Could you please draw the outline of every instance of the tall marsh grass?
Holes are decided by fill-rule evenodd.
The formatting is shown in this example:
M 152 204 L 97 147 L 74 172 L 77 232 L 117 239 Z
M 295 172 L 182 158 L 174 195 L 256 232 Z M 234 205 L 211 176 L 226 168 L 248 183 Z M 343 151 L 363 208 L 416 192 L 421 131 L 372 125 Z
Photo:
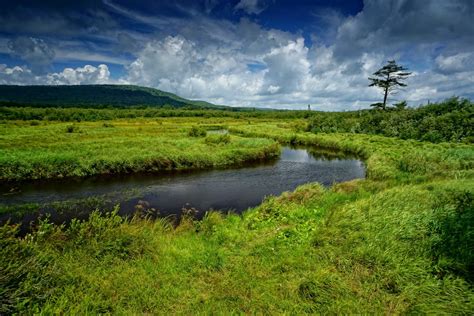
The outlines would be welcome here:
M 0 124 L 0 129 L 4 136 L 0 141 L 0 181 L 77 177 L 101 174 L 141 172 L 158 172 L 162 170 L 208 168 L 217 166 L 236 165 L 255 160 L 256 155 L 260 159 L 271 158 L 279 155 L 279 147 L 275 141 L 262 138 L 245 138 L 234 136 L 232 143 L 229 136 L 216 137 L 211 135 L 202 142 L 201 137 L 206 136 L 206 130 L 195 122 L 189 123 L 183 120 L 171 119 L 164 124 L 149 120 L 117 121 L 106 123 L 92 122 L 71 124 L 59 123 L 43 124 L 39 126 L 32 126 L 23 123 L 15 124 Z M 227 146 L 214 147 L 216 141 Z
M 247 211 L 241 216 L 209 212 L 200 222 L 187 215 L 176 228 L 166 218 L 153 221 L 141 215 L 130 219 L 118 217 L 117 210 L 105 214 L 95 211 L 84 221 L 76 220 L 66 227 L 43 220 L 33 232 L 23 237 L 18 237 L 18 227 L 10 223 L 0 228 L 0 314 L 306 314 L 471 314 L 474 309 L 473 272 L 474 154 L 472 145 L 447 143 L 435 144 L 370 135 L 310 133 L 294 128 L 305 121 L 235 120 L 224 121 L 232 135 L 209 135 L 205 137 L 190 137 L 187 131 L 203 122 L 172 120 L 113 121 L 114 128 L 106 128 L 98 123 L 80 123 L 81 133 L 64 133 L 64 123 L 32 125 L 22 122 L 0 126 L 5 131 L 0 162 L 3 179 L 28 178 L 28 171 L 39 177 L 73 174 L 87 174 L 87 170 L 128 171 L 138 170 L 148 161 L 153 166 L 182 167 L 215 166 L 269 157 L 279 151 L 277 142 L 312 145 L 351 152 L 364 157 L 368 170 L 367 178 L 338 184 L 326 189 L 318 184 L 308 184 L 276 197 L 269 197 L 259 206 Z M 218 124 L 211 120 L 206 125 Z

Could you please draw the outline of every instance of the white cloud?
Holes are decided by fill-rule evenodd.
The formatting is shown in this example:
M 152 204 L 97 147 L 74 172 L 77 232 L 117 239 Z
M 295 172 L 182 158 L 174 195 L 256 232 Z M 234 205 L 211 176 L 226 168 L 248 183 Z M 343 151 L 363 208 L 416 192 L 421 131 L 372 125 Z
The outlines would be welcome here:
M 91 45 L 92 55 L 74 43 L 55 48 L 57 59 L 94 60 L 105 64 L 98 67 L 86 66 L 38 76 L 28 67 L 0 67 L 0 81 L 4 83 L 63 84 L 102 83 L 113 82 L 106 64 L 117 63 L 126 64 L 126 74 L 116 82 L 145 85 L 172 92 L 187 98 L 201 99 L 219 104 L 304 109 L 309 104 L 317 110 L 335 110 L 364 108 L 382 99 L 381 90 L 368 86 L 368 77 L 390 59 L 394 58 L 401 64 L 409 67 L 415 73 L 407 82 L 409 86 L 389 98 L 389 104 L 405 99 L 411 104 L 434 101 L 455 95 L 474 98 L 474 53 L 473 27 L 474 11 L 472 1 L 461 0 L 445 1 L 366 0 L 363 11 L 352 17 L 345 17 L 335 12 L 314 12 L 315 20 L 332 29 L 328 30 L 315 28 L 312 47 L 304 41 L 301 34 L 266 28 L 246 17 L 236 22 L 214 19 L 207 15 L 194 12 L 185 18 L 146 15 L 129 10 L 108 0 L 104 2 L 114 12 L 151 28 L 155 32 L 146 34 L 114 32 L 110 39 L 130 55 L 111 54 Z M 267 2 L 253 1 L 240 1 L 234 9 L 253 14 L 261 13 Z M 210 1 L 206 11 L 213 9 L 214 1 Z M 320 32 L 327 32 L 325 42 L 317 40 L 326 36 Z
M 35 80 L 33 75 L 31 71 L 26 66 L 24 67 L 17 66 L 9 68 L 4 64 L 0 64 L 0 84 L 22 85 L 27 84 L 33 84 Z
M 279 87 L 278 92 L 290 93 L 294 91 L 300 91 L 306 89 L 305 85 L 310 75 L 310 69 L 311 65 L 307 57 L 308 52 L 308 48 L 305 46 L 303 38 L 299 38 L 295 41 L 290 41 L 287 45 L 271 48 L 269 53 L 264 56 L 263 60 L 268 68 L 268 69 L 265 73 L 265 84 L 278 87 Z
M 196 42 L 183 36 L 168 36 L 163 39 L 150 41 L 128 68 L 127 82 L 145 85 L 176 93 L 184 97 L 202 99 L 212 102 L 231 105 L 294 108 L 305 108 L 309 102 L 314 109 L 327 110 L 356 109 L 367 107 L 381 98 L 381 92 L 375 88 L 369 88 L 367 78 L 389 58 L 384 52 L 368 52 L 357 54 L 349 59 L 339 59 L 335 52 L 337 43 L 327 46 L 323 45 L 308 47 L 299 35 L 265 29 L 245 19 L 238 24 L 230 26 L 226 24 L 220 30 L 221 34 L 217 37 L 203 37 L 206 32 L 200 32 Z M 423 79 L 410 79 L 408 88 L 389 98 L 390 103 L 408 98 L 411 104 L 440 99 L 458 93 L 465 96 L 468 90 L 458 88 L 450 83 L 448 76 L 437 76 L 431 69 L 422 74 Z M 452 86 L 451 95 L 441 92 L 443 86 Z M 453 69 L 453 61 L 439 59 L 446 69 L 448 61 Z M 248 64 L 258 64 L 257 69 L 252 69 Z M 198 36 L 191 32 L 187 35 L 191 38 Z M 429 87 L 423 86 L 429 83 L 433 85 Z
M 436 68 L 440 72 L 446 74 L 450 74 L 459 72 L 474 71 L 474 53 L 470 52 L 466 52 L 464 53 L 460 53 L 453 55 L 448 56 L 440 55 L 435 59 Z
M 224 97 L 228 100 L 236 95 L 246 96 L 257 93 L 261 84 L 262 74 L 255 74 L 248 70 L 242 56 L 225 48 L 214 47 L 213 49 L 199 46 L 195 43 L 180 36 L 169 36 L 162 40 L 149 42 L 136 59 L 128 68 L 128 76 L 126 81 L 159 88 L 168 91 L 172 91 L 184 96 L 194 98 L 205 95 L 209 98 Z
M 65 68 L 62 72 L 54 73 L 49 73 L 45 75 L 36 75 L 26 66 L 17 66 L 10 68 L 3 64 L 0 64 L 0 84 L 7 84 L 24 85 L 28 84 L 35 85 L 39 84 L 58 85 L 98 84 L 113 83 L 110 79 L 110 72 L 106 64 L 102 64 L 97 67 L 86 65 L 84 67 L 72 68 Z
M 470 10 L 465 10 L 465 1 L 458 1 L 459 6 L 442 4 L 440 8 L 430 3 L 425 7 L 403 1 L 388 1 L 368 0 L 363 11 L 354 17 L 331 19 L 330 23 L 336 30 L 335 40 L 324 45 L 317 42 L 310 48 L 299 35 L 263 27 L 246 19 L 234 24 L 227 21 L 220 21 L 202 17 L 196 17 L 190 20 L 171 23 L 175 36 L 164 36 L 160 39 L 150 41 L 128 68 L 127 81 L 170 91 L 189 98 L 198 98 L 213 102 L 239 106 L 250 106 L 304 108 L 310 102 L 315 109 L 333 110 L 362 108 L 381 99 L 381 92 L 375 88 L 369 88 L 367 77 L 383 65 L 388 59 L 395 58 L 405 66 L 411 57 L 406 55 L 406 47 L 418 50 L 421 56 L 430 55 L 433 43 L 438 39 L 447 39 L 445 30 L 453 26 L 449 19 L 457 7 L 463 15 L 468 15 Z M 390 97 L 390 103 L 407 98 L 414 104 L 431 99 L 432 101 L 446 97 L 445 90 L 451 89 L 450 94 L 469 95 L 468 89 L 453 85 L 448 77 L 434 72 L 461 71 L 460 65 L 472 57 L 463 54 L 440 55 L 438 51 L 437 67 L 432 59 L 423 73 L 409 80 L 409 87 Z M 432 19 L 441 26 L 433 32 L 439 35 L 428 35 L 429 28 L 419 27 L 416 32 L 398 27 L 396 21 L 414 28 L 417 16 L 428 22 Z M 463 23 L 455 26 L 457 33 L 470 36 L 464 29 L 471 27 Z M 255 6 L 256 2 L 241 2 L 237 5 L 242 9 L 244 5 Z M 443 10 L 449 10 L 445 15 L 449 18 L 439 17 Z M 385 46 L 381 48 L 375 44 L 379 41 Z M 153 19 L 146 22 L 157 24 Z M 467 86 L 473 87 L 468 79 Z M 425 44 L 417 45 L 419 40 Z
M 429 100 L 434 101 L 445 99 L 454 96 L 461 96 L 474 99 L 474 71 L 469 71 L 445 74 L 434 72 L 431 70 L 427 70 L 422 72 L 415 72 L 409 82 L 409 89 L 404 89 L 403 93 L 400 96 L 412 102 L 409 103 L 416 105 L 421 103 L 425 103 Z
M 84 84 L 101 84 L 109 82 L 110 72 L 107 65 L 101 64 L 97 67 L 87 65 L 73 69 L 74 68 L 65 68 L 62 72 L 58 73 L 51 73 L 46 76 L 47 83 L 56 85 L 65 84 L 73 85 Z
M 378 91 L 367 87 L 367 77 L 381 65 L 384 59 L 382 54 L 365 54 L 350 61 L 338 61 L 334 56 L 333 47 L 323 46 L 308 47 L 300 36 L 272 30 L 266 30 L 255 24 L 243 20 L 239 24 L 225 29 L 227 35 L 223 38 L 232 39 L 241 35 L 240 41 L 233 41 L 231 46 L 225 40 L 202 42 L 195 42 L 182 36 L 168 36 L 163 39 L 150 41 L 128 68 L 127 82 L 149 86 L 176 93 L 182 97 L 204 99 L 211 102 L 239 106 L 252 106 L 298 108 L 305 108 L 310 102 L 315 109 L 336 110 L 349 107 L 358 108 L 371 103 L 380 96 Z M 257 64 L 258 68 L 252 69 L 248 64 Z M 253 30 L 247 33 L 241 30 Z
M 248 14 L 255 14 L 257 15 L 264 11 L 268 6 L 267 1 L 257 0 L 240 0 L 239 2 L 234 8 L 236 11 L 241 10 L 247 13 Z

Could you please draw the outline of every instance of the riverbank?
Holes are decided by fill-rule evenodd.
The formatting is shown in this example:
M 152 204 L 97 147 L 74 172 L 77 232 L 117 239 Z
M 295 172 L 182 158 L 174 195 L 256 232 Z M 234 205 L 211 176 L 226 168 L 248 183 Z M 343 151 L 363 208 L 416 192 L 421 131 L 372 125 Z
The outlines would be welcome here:
M 281 143 L 309 145 L 340 150 L 355 154 L 366 159 L 367 171 L 367 178 L 378 181 L 390 181 L 395 184 L 406 183 L 414 183 L 438 179 L 461 179 L 474 177 L 474 146 L 460 143 L 442 143 L 436 144 L 411 140 L 403 140 L 393 137 L 387 137 L 372 135 L 341 133 L 317 133 L 303 132 L 301 126 L 302 122 L 295 121 L 293 122 L 273 122 L 255 123 L 251 125 L 242 125 L 229 128 L 232 133 L 248 137 L 266 137 L 276 140 Z
M 279 147 L 276 142 L 265 138 L 219 137 L 212 135 L 206 136 L 206 131 L 223 127 L 210 120 L 171 118 L 169 119 L 152 119 L 116 120 L 104 122 L 79 122 L 74 123 L 42 122 L 38 125 L 36 121 L 7 121 L 0 124 L 0 129 L 2 133 L 0 159 L 0 181 L 19 181 L 41 179 L 54 179 L 68 177 L 82 177 L 101 174 L 118 174 L 142 172 L 158 172 L 164 170 L 202 169 L 241 165 L 249 162 L 267 160 L 279 155 Z M 191 135 L 193 127 L 198 127 L 203 134 Z
M 282 147 L 281 153 L 277 159 L 255 163 L 248 163 L 236 168 L 226 168 L 209 170 L 177 171 L 163 172 L 152 174 L 148 173 L 102 176 L 83 178 L 35 181 L 27 183 L 15 183 L 15 186 L 0 186 L 0 191 L 3 195 L 3 199 L 0 203 L 0 226 L 8 220 L 12 223 L 21 223 L 24 230 L 30 226 L 30 222 L 43 215 L 49 214 L 49 220 L 55 224 L 68 223 L 74 218 L 86 219 L 94 209 L 109 210 L 120 203 L 120 216 L 132 216 L 137 209 L 145 208 L 154 210 L 153 214 L 159 217 L 175 217 L 178 221 L 183 208 L 194 210 L 196 217 L 202 217 L 207 210 L 213 209 L 225 212 L 231 211 L 237 213 L 260 204 L 267 195 L 280 195 L 283 191 L 293 190 L 304 183 L 317 182 L 325 186 L 337 183 L 365 177 L 364 163 L 355 157 L 336 151 L 320 150 L 316 148 L 299 146 L 299 148 Z
M 437 314 L 469 314 L 474 310 L 473 271 L 474 178 L 473 173 L 474 148 L 470 145 L 445 143 L 435 144 L 374 136 L 346 134 L 314 134 L 303 132 L 302 121 L 257 121 L 226 122 L 230 131 L 246 137 L 269 137 L 283 142 L 309 144 L 345 150 L 363 155 L 367 160 L 368 179 L 341 183 L 328 188 L 315 184 L 304 185 L 292 192 L 269 198 L 263 203 L 240 216 L 208 213 L 201 222 L 187 216 L 176 229 L 166 220 L 153 221 L 139 216 L 127 221 L 113 213 L 102 217 L 97 211 L 86 221 L 75 221 L 67 228 L 42 221 L 36 231 L 24 238 L 15 237 L 18 227 L 6 225 L 0 229 L 0 265 L 2 269 L 0 313 L 130 313 L 184 314 L 209 313 L 312 313 L 345 314 L 353 313 L 398 314 L 406 313 Z
M 271 198 L 242 217 L 211 212 L 201 221 L 185 220 L 175 229 L 164 220 L 152 221 L 136 218 L 128 222 L 113 214 L 102 218 L 97 212 L 84 222 L 76 222 L 66 229 L 43 222 L 35 233 L 23 239 L 15 238 L 15 228 L 5 226 L 1 229 L 2 303 L 2 312 L 40 310 L 45 313 L 208 313 L 212 312 L 259 313 L 352 313 L 468 313 L 473 310 L 472 273 L 472 240 L 466 240 L 472 228 L 472 199 L 474 182 L 470 180 L 432 182 L 418 185 L 406 185 L 384 190 L 380 183 L 365 180 L 345 183 L 326 190 L 317 185 L 307 185 L 277 198 Z

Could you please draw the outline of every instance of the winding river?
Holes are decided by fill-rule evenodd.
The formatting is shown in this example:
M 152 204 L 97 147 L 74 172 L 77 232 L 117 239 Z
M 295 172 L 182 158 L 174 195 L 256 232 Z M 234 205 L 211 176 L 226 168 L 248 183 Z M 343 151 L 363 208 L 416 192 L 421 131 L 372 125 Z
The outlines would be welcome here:
M 236 169 L 224 169 L 183 172 L 168 172 L 160 174 L 141 174 L 102 176 L 83 179 L 25 183 L 17 185 L 0 185 L 0 207 L 11 207 L 12 211 L 0 215 L 0 222 L 5 222 L 9 217 L 13 221 L 27 223 L 37 218 L 40 213 L 50 213 L 50 220 L 57 223 L 66 222 L 73 218 L 86 218 L 92 209 L 96 207 L 110 208 L 120 203 L 119 215 L 131 215 L 138 209 L 149 210 L 161 217 L 173 215 L 180 216 L 183 210 L 191 210 L 199 218 L 209 209 L 238 212 L 260 204 L 265 196 L 278 195 L 285 191 L 294 190 L 297 186 L 311 182 L 318 182 L 326 186 L 339 182 L 365 177 L 365 165 L 360 159 L 337 152 L 331 152 L 311 147 L 301 148 L 283 147 L 280 157 L 276 160 L 260 164 L 250 165 Z M 16 205 L 36 204 L 41 206 L 38 210 L 16 214 L 12 213 Z

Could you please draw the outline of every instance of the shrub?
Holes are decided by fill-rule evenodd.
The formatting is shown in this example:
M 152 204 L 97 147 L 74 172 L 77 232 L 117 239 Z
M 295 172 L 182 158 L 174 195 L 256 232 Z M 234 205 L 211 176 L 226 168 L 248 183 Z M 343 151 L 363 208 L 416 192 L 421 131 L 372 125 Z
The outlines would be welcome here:
M 471 142 L 474 133 L 473 124 L 474 103 L 468 100 L 452 98 L 442 102 L 408 109 L 405 101 L 394 104 L 394 108 L 389 108 L 385 111 L 371 110 L 344 112 L 322 112 L 313 114 L 309 119 L 306 130 L 315 133 L 330 133 L 334 132 L 376 134 L 404 139 L 413 139 L 435 143 L 444 142 Z
M 68 125 L 66 128 L 66 132 L 69 133 L 73 133 L 77 132 L 75 133 L 79 132 L 79 128 L 77 126 L 73 125 Z
M 206 136 L 206 130 L 201 127 L 195 126 L 194 126 L 189 130 L 188 135 L 188 136 L 193 137 L 201 137 Z

